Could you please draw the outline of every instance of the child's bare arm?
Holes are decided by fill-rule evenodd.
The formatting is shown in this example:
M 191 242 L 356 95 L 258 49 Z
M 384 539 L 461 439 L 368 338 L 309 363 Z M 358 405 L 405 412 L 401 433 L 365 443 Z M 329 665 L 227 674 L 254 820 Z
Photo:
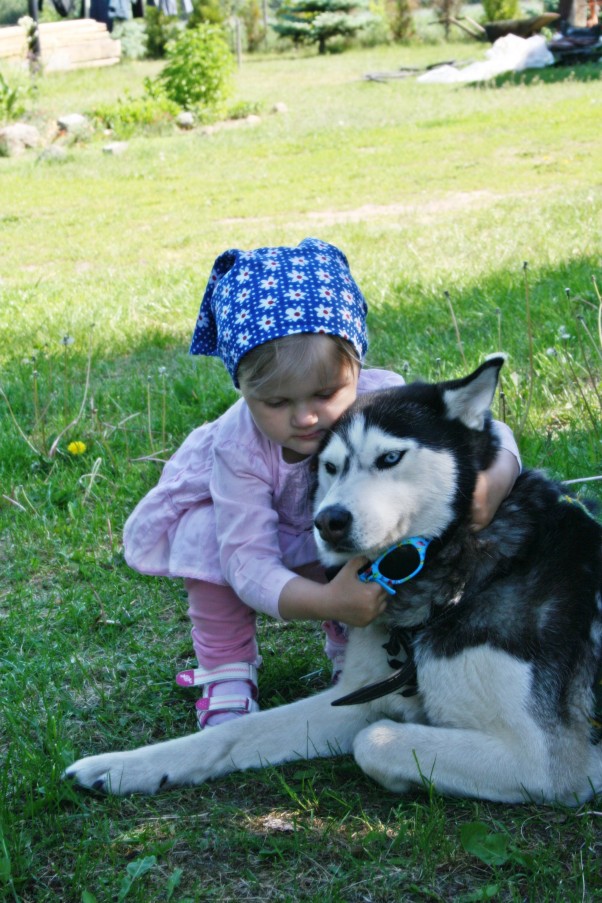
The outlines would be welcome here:
M 338 620 L 351 626 L 360 627 L 366 626 L 385 610 L 388 594 L 378 584 L 361 582 L 357 576 L 358 571 L 367 562 L 366 558 L 354 558 L 346 564 L 333 580 L 327 584 L 321 584 L 300 576 L 294 578 L 284 586 L 279 599 L 279 612 L 285 620 Z
M 514 485 L 520 470 L 518 462 L 514 454 L 504 448 L 501 448 L 491 466 L 485 471 L 481 471 L 478 475 L 472 501 L 472 526 L 475 531 L 482 529 L 490 523 L 503 500 L 508 496 Z

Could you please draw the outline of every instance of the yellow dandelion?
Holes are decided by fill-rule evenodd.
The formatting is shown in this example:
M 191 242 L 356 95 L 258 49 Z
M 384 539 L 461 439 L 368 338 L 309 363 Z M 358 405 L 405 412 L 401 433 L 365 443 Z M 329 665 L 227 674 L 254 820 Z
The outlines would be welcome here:
M 73 441 L 68 444 L 67 449 L 68 453 L 72 455 L 80 455 L 85 452 L 87 447 L 85 443 L 81 441 Z

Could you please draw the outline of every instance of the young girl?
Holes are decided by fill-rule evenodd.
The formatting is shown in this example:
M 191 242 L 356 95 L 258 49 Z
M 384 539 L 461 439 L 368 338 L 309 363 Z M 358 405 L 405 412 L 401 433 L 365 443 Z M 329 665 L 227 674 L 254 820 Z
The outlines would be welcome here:
M 127 564 L 144 573 L 185 578 L 197 669 L 182 672 L 176 679 L 181 686 L 203 685 L 203 696 L 195 705 L 200 729 L 257 709 L 258 653 L 255 624 L 257 611 L 284 620 L 310 619 L 324 622 L 327 655 L 332 659 L 335 674 L 340 669 L 346 642 L 346 625 L 365 626 L 384 611 L 388 596 L 379 584 L 358 581 L 357 572 L 366 561 L 357 557 L 345 565 L 331 583 L 325 583 L 313 540 L 310 492 L 310 464 L 323 436 L 360 393 L 404 383 L 401 377 L 389 371 L 360 369 L 367 347 L 365 301 L 340 250 L 319 240 L 306 239 L 296 247 L 263 248 L 248 252 L 229 250 L 217 258 L 203 298 L 190 353 L 220 356 L 243 397 L 215 421 L 195 429 L 165 467 L 158 485 L 139 503 L 125 525 L 124 542 Z M 521 465 L 511 430 L 498 423 L 502 447 L 492 467 L 480 475 L 472 504 L 475 529 L 488 523 L 513 485 Z

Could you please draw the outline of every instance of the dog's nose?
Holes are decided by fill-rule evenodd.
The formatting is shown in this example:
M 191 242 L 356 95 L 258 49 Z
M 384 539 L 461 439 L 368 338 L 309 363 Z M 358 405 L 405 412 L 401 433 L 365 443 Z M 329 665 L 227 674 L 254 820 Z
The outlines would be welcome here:
M 325 508 L 319 512 L 314 521 L 315 525 L 323 540 L 333 545 L 335 545 L 348 534 L 352 521 L 352 514 L 341 505 L 333 505 Z

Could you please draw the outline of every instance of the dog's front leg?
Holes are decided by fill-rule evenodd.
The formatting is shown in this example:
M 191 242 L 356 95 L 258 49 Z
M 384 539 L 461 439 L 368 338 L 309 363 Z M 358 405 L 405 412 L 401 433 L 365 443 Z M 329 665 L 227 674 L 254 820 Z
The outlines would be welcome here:
M 541 731 L 533 730 L 527 737 L 480 732 L 474 729 L 446 728 L 415 724 L 397 724 L 386 719 L 373 724 L 358 734 L 354 744 L 354 753 L 357 763 L 368 775 L 393 792 L 404 793 L 413 786 L 432 786 L 445 795 L 521 804 L 529 799 L 539 802 L 553 800 L 558 797 L 550 781 L 547 750 Z
M 331 707 L 331 701 L 341 695 L 335 687 L 315 696 L 289 705 L 242 717 L 182 738 L 126 752 L 108 753 L 81 759 L 66 769 L 65 777 L 73 779 L 79 786 L 122 795 L 133 793 L 154 793 L 163 787 L 196 784 L 219 777 L 233 771 L 278 764 L 284 762 L 350 752 L 355 734 L 368 723 L 365 706 L 337 709 Z
M 208 778 L 219 773 L 219 753 L 216 742 L 212 744 L 213 750 L 209 749 L 204 734 L 199 733 L 173 740 L 132 750 L 107 753 L 82 758 L 67 768 L 63 776 L 83 788 L 121 795 L 136 793 L 153 794 L 166 785 L 198 783 L 204 779 L 203 774 Z

